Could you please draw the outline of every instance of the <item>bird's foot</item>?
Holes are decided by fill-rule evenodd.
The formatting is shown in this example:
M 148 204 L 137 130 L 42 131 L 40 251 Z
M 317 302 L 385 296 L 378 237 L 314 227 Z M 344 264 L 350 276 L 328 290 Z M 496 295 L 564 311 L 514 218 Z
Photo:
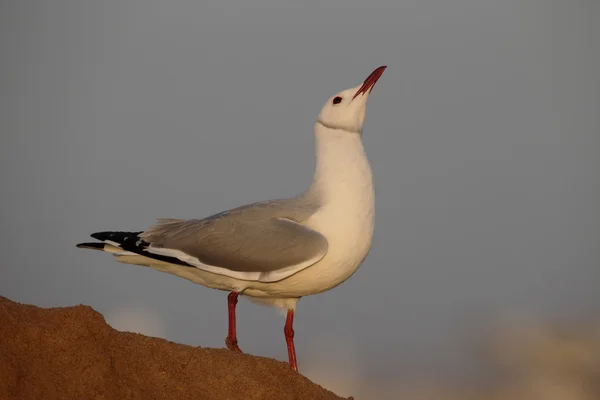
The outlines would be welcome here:
M 238 343 L 236 339 L 232 339 L 229 337 L 228 336 L 225 340 L 226 345 L 229 350 L 242 354 L 243 354 L 242 350 L 239 348 Z

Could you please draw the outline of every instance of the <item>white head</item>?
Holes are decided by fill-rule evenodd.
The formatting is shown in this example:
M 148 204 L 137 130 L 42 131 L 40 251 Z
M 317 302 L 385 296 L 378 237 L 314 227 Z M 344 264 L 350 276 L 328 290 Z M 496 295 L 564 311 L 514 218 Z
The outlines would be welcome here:
M 355 133 L 361 133 L 365 117 L 367 99 L 376 82 L 381 76 L 386 68 L 386 66 L 381 66 L 371 73 L 367 79 L 360 85 L 354 88 L 345 90 L 331 97 L 324 106 L 317 120 L 321 124 L 329 128 L 342 130 Z

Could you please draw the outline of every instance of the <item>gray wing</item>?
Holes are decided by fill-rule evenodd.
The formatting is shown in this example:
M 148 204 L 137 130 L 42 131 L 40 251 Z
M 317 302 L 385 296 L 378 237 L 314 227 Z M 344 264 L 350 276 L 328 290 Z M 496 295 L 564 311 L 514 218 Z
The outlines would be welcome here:
M 159 223 L 141 235 L 142 239 L 150 244 L 148 251 L 165 255 L 173 256 L 205 270 L 247 280 L 272 281 L 283 279 L 315 263 L 324 257 L 328 249 L 327 239 L 320 233 L 288 218 L 277 216 L 276 212 L 265 218 L 264 212 L 256 213 L 251 210 L 238 210 L 230 214 L 226 213 L 200 220 L 159 220 Z

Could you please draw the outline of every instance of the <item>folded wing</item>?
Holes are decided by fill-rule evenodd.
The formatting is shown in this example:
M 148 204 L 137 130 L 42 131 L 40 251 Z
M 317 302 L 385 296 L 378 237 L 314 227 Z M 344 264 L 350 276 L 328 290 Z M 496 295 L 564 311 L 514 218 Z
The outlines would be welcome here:
M 290 219 L 277 217 L 244 219 L 226 216 L 201 220 L 161 220 L 152 228 L 144 232 L 139 236 L 150 245 L 145 250 L 152 253 L 176 258 L 200 269 L 238 279 L 265 282 L 274 282 L 288 277 L 314 264 L 324 257 L 328 249 L 327 239 L 320 233 Z

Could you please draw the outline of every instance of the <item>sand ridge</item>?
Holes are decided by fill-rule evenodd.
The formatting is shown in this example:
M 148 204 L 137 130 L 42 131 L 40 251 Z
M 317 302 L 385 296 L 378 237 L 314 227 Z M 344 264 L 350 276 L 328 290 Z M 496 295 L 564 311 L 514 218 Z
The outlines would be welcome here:
M 255 399 L 309 399 L 338 400 L 342 398 L 290 370 L 286 363 L 267 358 L 235 353 L 225 349 L 202 348 L 173 343 L 166 340 L 127 332 L 116 331 L 107 324 L 101 314 L 86 305 L 60 308 L 41 308 L 36 306 L 19 304 L 0 296 L 0 399 L 13 400 L 43 399 L 48 400 L 91 399 L 98 400 L 121 399 L 192 399 L 196 400 Z

